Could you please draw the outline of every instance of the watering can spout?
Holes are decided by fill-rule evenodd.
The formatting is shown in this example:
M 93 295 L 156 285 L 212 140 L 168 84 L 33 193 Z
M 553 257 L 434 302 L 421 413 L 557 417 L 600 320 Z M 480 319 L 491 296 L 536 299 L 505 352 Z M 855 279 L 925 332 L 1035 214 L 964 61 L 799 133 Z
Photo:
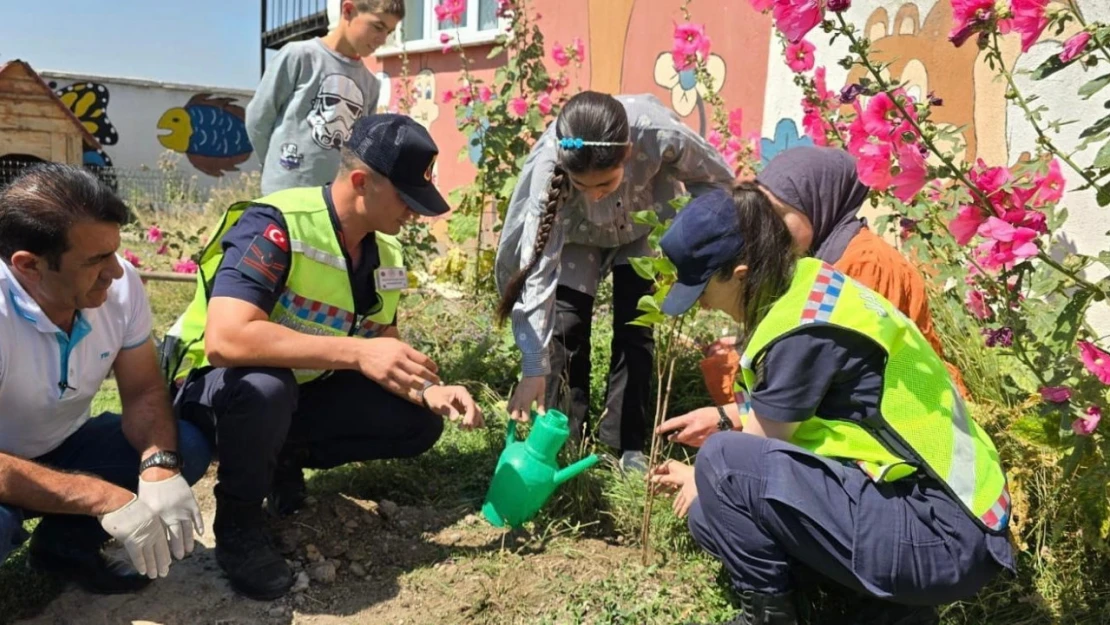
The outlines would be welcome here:
M 554 480 L 556 487 L 578 475 L 587 469 L 595 465 L 599 460 L 598 455 L 590 455 L 556 472 L 554 476 Z

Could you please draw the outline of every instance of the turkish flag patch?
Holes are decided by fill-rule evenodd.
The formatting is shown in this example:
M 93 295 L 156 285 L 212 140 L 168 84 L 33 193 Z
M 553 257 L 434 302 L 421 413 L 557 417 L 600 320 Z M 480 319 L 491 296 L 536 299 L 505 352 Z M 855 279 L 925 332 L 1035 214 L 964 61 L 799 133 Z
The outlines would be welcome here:
M 274 243 L 280 250 L 287 252 L 290 250 L 286 233 L 276 225 L 272 224 L 269 224 L 263 233 L 264 238 Z

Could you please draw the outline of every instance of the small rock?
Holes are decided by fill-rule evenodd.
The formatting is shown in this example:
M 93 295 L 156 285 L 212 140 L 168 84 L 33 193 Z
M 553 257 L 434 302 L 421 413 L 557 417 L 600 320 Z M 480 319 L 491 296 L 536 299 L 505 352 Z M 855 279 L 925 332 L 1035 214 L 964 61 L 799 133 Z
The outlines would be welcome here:
M 357 576 L 361 577 L 365 577 L 367 573 L 364 567 L 360 564 L 356 562 L 352 562 L 349 567 L 351 573 Z
M 319 549 L 314 544 L 310 544 L 305 547 L 306 557 L 309 562 L 317 563 L 322 561 L 324 558 Z
M 304 502 L 306 506 L 311 507 L 315 507 L 318 503 L 317 499 L 313 496 L 307 496 Z
M 310 580 L 308 573 L 302 570 L 297 576 L 292 589 L 293 592 L 301 592 L 309 588 Z
M 480 520 L 477 515 L 472 513 L 467 515 L 463 520 L 466 525 L 473 525 L 477 524 Z
M 293 597 L 293 601 L 295 605 L 299 606 L 303 606 L 307 601 L 306 597 L 302 594 L 297 593 Z
M 325 542 L 319 550 L 326 558 L 331 559 L 341 557 L 346 553 L 349 547 L 349 541 L 343 537 L 332 542 Z
M 285 608 L 279 605 L 272 608 L 268 611 L 268 615 L 272 617 L 279 617 L 284 616 L 285 612 Z
M 398 515 L 400 511 L 398 505 L 391 501 L 382 499 L 379 503 L 379 511 L 382 517 L 388 520 L 390 520 Z
M 336 579 L 337 575 L 336 565 L 332 562 L 328 561 L 322 561 L 313 565 L 308 568 L 308 574 L 312 581 L 327 584 L 333 583 Z
M 359 526 L 358 520 L 352 519 L 345 523 L 345 527 L 348 529 L 353 530 L 357 529 Z
M 300 542 L 300 532 L 295 529 L 288 529 L 279 533 L 277 546 L 281 554 L 286 555 L 295 552 Z

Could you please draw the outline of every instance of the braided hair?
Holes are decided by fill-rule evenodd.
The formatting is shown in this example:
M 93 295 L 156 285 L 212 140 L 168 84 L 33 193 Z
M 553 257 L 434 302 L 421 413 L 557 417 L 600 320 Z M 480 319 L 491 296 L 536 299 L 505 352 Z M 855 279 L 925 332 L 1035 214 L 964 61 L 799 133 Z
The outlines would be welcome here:
M 627 154 L 627 146 L 630 139 L 630 127 L 624 106 L 611 95 L 592 91 L 583 91 L 567 101 L 556 119 L 556 165 L 548 186 L 546 199 L 531 257 L 526 265 L 514 274 L 508 282 L 498 306 L 497 317 L 500 323 L 504 322 L 521 296 L 526 279 L 538 262 L 546 246 L 559 209 L 570 194 L 571 188 L 569 174 L 581 174 L 589 172 L 610 170 L 621 165 Z

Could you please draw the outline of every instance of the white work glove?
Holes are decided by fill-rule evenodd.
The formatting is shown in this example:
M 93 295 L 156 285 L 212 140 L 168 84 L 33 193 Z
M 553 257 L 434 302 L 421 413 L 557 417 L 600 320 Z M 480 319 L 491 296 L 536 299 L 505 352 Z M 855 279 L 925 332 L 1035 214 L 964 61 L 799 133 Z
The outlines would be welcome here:
M 159 516 L 165 525 L 169 535 L 169 543 L 174 557 L 180 560 L 194 549 L 194 528 L 199 535 L 204 533 L 203 522 L 199 508 L 192 491 L 186 480 L 179 474 L 173 477 L 155 482 L 146 481 L 140 478 L 137 497 Z
M 159 516 L 135 495 L 129 503 L 116 510 L 99 517 L 99 521 L 105 530 L 124 546 L 136 570 L 152 579 L 167 576 L 171 560 L 165 528 Z

